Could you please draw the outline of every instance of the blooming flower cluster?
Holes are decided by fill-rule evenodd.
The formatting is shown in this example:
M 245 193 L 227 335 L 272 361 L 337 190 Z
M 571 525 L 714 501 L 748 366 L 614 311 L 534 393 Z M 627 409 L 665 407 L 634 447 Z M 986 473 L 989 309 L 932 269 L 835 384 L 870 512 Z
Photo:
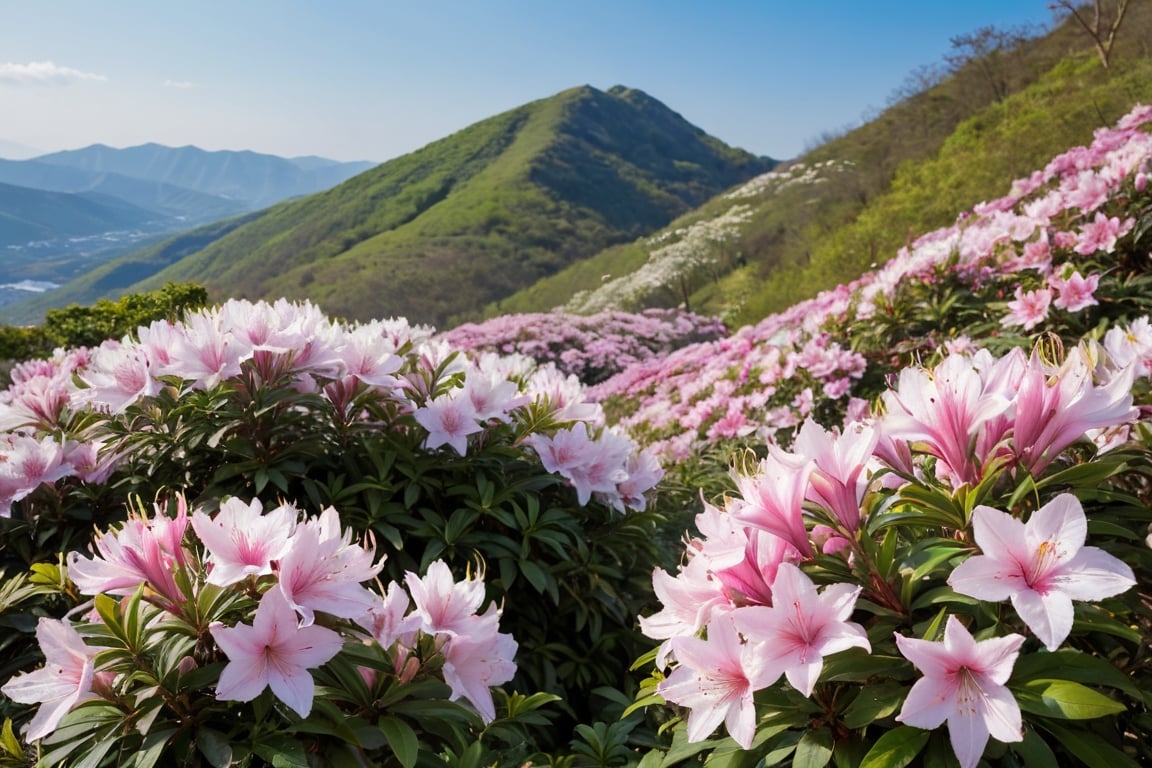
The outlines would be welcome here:
M 802 162 L 791 163 L 784 169 L 771 171 L 760 175 L 724 195 L 726 199 L 738 199 L 778 194 L 793 187 L 826 183 L 837 174 L 850 169 L 854 164 L 850 161 L 829 160 L 810 164 Z
M 466 699 L 486 723 L 496 717 L 490 687 L 512 679 L 516 640 L 499 630 L 500 609 L 492 604 L 481 614 L 486 598 L 482 579 L 455 580 L 445 563 L 431 562 L 425 575 L 406 574 L 407 594 L 396 581 L 381 593 L 368 588 L 382 567 L 372 547 L 352 540 L 333 508 L 303 519 L 295 505 L 284 503 L 266 511 L 259 499 L 226 498 L 214 513 L 199 507 L 189 515 L 182 495 L 171 518 L 159 504 L 151 518 L 137 512 L 121 527 L 102 533 L 91 554 L 69 553 L 67 573 L 80 593 L 96 599 L 87 621 L 42 618 L 36 632 L 47 661 L 42 668 L 15 676 L 1 690 L 14 701 L 40 705 L 25 734 L 29 742 L 49 737 L 77 704 L 98 699 L 130 716 L 138 697 L 160 697 L 155 719 L 187 718 L 186 701 L 193 688 L 217 703 L 200 707 L 196 719 L 204 728 L 214 711 L 221 722 L 237 716 L 229 702 L 251 702 L 267 690 L 301 719 L 310 717 L 316 697 L 315 671 L 348 655 L 353 669 L 369 659 L 377 663 L 353 676 L 375 690 L 439 675 L 450 689 L 450 700 Z M 324 684 L 339 689 L 339 675 L 328 675 Z
M 638 364 L 595 388 L 596 396 L 620 412 L 629 432 L 670 460 L 683 459 L 700 446 L 748 433 L 768 437 L 803 420 L 816 402 L 837 400 L 848 410 L 852 394 L 873 395 L 856 387 L 866 371 L 865 358 L 845 351 L 860 348 L 859 338 L 893 317 L 917 288 L 949 281 L 994 315 L 997 327 L 979 329 L 981 334 L 1040 332 L 1098 307 L 1102 275 L 1120 242 L 1134 233 L 1133 201 L 1147 195 L 1152 151 L 1152 107 L 1138 105 L 1112 129 L 1099 129 L 1091 146 L 1075 148 L 1053 159 L 1044 169 L 1016 182 L 1006 197 L 979 205 L 953 225 L 921 236 L 878 270 L 735 332 L 729 339 L 685 347 L 664 359 Z M 968 338 L 937 340 L 959 350 Z M 887 360 L 893 355 L 887 340 L 876 353 Z
M 745 205 L 735 205 L 722 214 L 679 229 L 669 231 L 645 243 L 650 249 L 647 262 L 630 274 L 608 279 L 595 290 L 578 292 L 565 306 L 566 311 L 581 314 L 618 310 L 643 304 L 650 297 L 670 297 L 679 302 L 686 302 L 691 287 L 698 274 L 734 258 L 734 242 L 741 226 L 751 216 L 751 209 Z
M 609 310 L 590 315 L 579 315 L 563 312 L 502 315 L 480 323 L 464 323 L 444 333 L 442 337 L 455 347 L 475 353 L 480 351 L 526 355 L 541 363 L 552 363 L 564 373 L 574 375 L 587 385 L 601 381 L 639 362 L 658 359 L 684 345 L 722 338 L 728 331 L 719 318 L 701 316 L 677 309 L 648 309 L 637 313 Z
M 817 691 L 826 657 L 853 649 L 868 653 L 891 643 L 925 675 L 908 692 L 896 721 L 932 730 L 947 721 L 955 754 L 964 768 L 977 765 L 990 735 L 1007 743 L 1024 738 L 1020 707 L 1006 685 L 1028 635 L 1012 633 L 975 641 L 967 626 L 982 623 L 961 596 L 991 603 L 1010 600 L 1019 622 L 1003 616 L 996 625 L 1024 629 L 1048 652 L 1058 651 L 1075 632 L 1073 601 L 1096 602 L 1125 593 L 1137 583 L 1131 567 L 1104 549 L 1085 545 L 1089 523 L 1079 499 L 1070 493 L 1056 494 L 1022 521 L 1020 510 L 977 505 L 969 517 L 949 505 L 952 494 L 1036 482 L 1060 468 L 1059 457 L 1100 431 L 1134 425 L 1139 415 L 1131 400 L 1132 369 L 1144 363 L 1087 345 L 1071 350 L 1059 366 L 1016 349 L 998 360 L 986 352 L 949 356 L 932 369 L 908 368 L 882 398 L 886 412 L 835 433 L 807 420 L 799 430 L 791 453 L 773 445 L 753 470 L 735 472 L 736 493 L 720 508 L 706 503 L 678 574 L 656 570 L 653 585 L 664 609 L 640 620 L 646 635 L 662 642 L 657 660 L 674 668 L 655 690 L 667 700 L 688 708 L 688 739 L 702 741 L 721 721 L 740 746 L 751 747 L 758 719 L 753 693 L 774 685 L 781 675 L 805 698 Z M 953 591 L 952 597 L 937 594 L 935 627 L 948 615 L 942 644 L 915 636 L 917 597 L 933 588 L 936 573 Z M 889 618 L 868 632 L 851 618 L 861 611 Z M 918 568 L 929 554 L 932 568 Z M 812 577 L 826 584 L 821 593 Z
M 1148 434 L 1132 395 L 1146 385 L 1152 341 L 1146 318 L 1108 270 L 1140 270 L 1124 243 L 1136 233 L 1152 155 L 1152 108 L 1138 106 L 1113 129 L 1098 131 L 1092 146 L 1068 152 L 1014 187 L 1009 197 L 979 206 L 953 226 L 918 239 L 883 268 L 717 342 L 684 348 L 664 361 L 635 367 L 596 388 L 599 398 L 622 405 L 622 424 L 675 461 L 705 444 L 753 434 L 767 442 L 758 465 L 738 470 L 722 506 L 705 503 L 678 573 L 656 569 L 652 585 L 664 609 L 640 620 L 646 635 L 660 642 L 652 692 L 687 710 L 687 738 L 702 742 L 721 722 L 738 745 L 764 753 L 788 748 L 781 731 L 802 730 L 797 748 L 859 750 L 869 764 L 912 761 L 928 740 L 912 730 L 947 728 L 950 747 L 962 768 L 977 766 L 991 738 L 1029 754 L 1053 732 L 1065 747 L 1087 731 L 1062 732 L 1052 721 L 1121 716 L 1141 699 L 1111 664 L 1096 632 L 1113 632 L 1135 656 L 1148 624 L 1140 607 L 1150 560 L 1141 538 L 1148 520 L 1143 480 L 1125 477 L 1128 466 L 1147 466 Z M 1004 336 L 999 355 L 941 325 L 935 346 L 905 345 L 915 351 L 946 353 L 937 364 L 901 366 L 892 339 L 908 340 L 907 317 L 918 293 L 947 283 L 973 298 L 981 345 Z M 866 403 L 849 400 L 844 428 L 830 432 L 808 418 L 820 405 L 850 394 L 868 372 L 863 355 L 849 377 L 832 366 L 783 366 L 811 341 L 868 352 L 865 335 L 890 322 L 894 336 L 882 339 L 876 362 L 890 372 L 871 413 Z M 1103 752 L 1123 763 L 1139 745 L 1089 736 L 1077 747 L 1050 759 L 1092 759 Z M 1050 341 L 1024 353 L 1025 332 L 1058 331 L 1075 345 L 1066 353 Z M 812 375 L 802 399 L 791 377 Z M 830 377 L 845 377 L 848 387 L 822 388 Z M 795 429 L 790 450 L 784 450 L 781 429 Z M 723 420 L 741 424 L 742 433 L 722 433 Z M 1068 671 L 1065 664 L 1093 669 L 1083 676 Z M 775 388 L 753 401 L 758 384 Z
M 137 338 L 109 341 L 95 349 L 60 351 L 52 360 L 21 364 L 14 372 L 12 386 L 0 396 L 0 423 L 8 428 L 6 461 L 0 464 L 0 515 L 9 516 L 11 505 L 42 485 L 70 477 L 97 484 L 108 479 L 119 457 L 109 448 L 107 424 L 131 405 L 156 396 L 163 388 L 176 386 L 177 396 L 239 382 L 245 366 L 261 381 L 289 377 L 298 391 L 322 396 L 339 413 L 351 421 L 368 417 L 358 406 L 366 396 L 389 402 L 397 413 L 413 415 L 428 450 L 448 449 L 463 457 L 495 425 L 515 422 L 533 408 L 548 408 L 547 419 L 535 414 L 532 422 L 560 426 L 582 423 L 586 445 L 577 458 L 597 464 L 597 497 L 615 508 L 643 505 L 643 494 L 660 478 L 653 461 L 638 455 L 634 443 L 606 427 L 602 408 L 588 400 L 578 379 L 521 355 L 478 354 L 466 358 L 427 327 L 412 327 L 403 319 L 347 326 L 334 322 L 309 303 L 233 301 L 195 313 L 179 324 L 160 321 L 138 331 Z M 572 462 L 561 462 L 555 470 L 575 484 L 587 474 Z M 107 419 L 85 421 L 84 414 L 104 414 Z M 550 438 L 551 430 L 535 436 Z

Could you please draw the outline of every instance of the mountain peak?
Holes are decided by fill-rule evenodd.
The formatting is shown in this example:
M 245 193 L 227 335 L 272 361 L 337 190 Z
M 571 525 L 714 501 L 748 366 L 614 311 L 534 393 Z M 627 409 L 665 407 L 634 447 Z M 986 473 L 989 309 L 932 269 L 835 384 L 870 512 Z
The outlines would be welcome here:
M 583 84 L 483 120 L 412 153 L 384 163 L 327 192 L 278 206 L 141 284 L 124 287 L 134 291 L 170 280 L 194 280 L 207 286 L 214 297 L 234 296 L 307 298 L 344 317 L 365 319 L 395 314 L 440 326 L 479 315 L 484 306 L 611 245 L 644 236 L 723 190 L 771 168 L 774 162 L 722 144 L 643 91 L 617 86 L 610 93 Z

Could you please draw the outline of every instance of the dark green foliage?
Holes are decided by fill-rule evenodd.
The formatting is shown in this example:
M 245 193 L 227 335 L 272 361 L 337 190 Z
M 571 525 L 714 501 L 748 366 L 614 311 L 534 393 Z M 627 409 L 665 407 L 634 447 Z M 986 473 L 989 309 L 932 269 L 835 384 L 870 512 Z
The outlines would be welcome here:
M 50 310 L 43 325 L 31 327 L 0 326 L 0 359 L 14 361 L 44 357 L 57 348 L 94 347 L 109 339 L 118 339 L 140 326 L 162 319 L 177 320 L 187 311 L 200 308 L 207 303 L 207 293 L 203 287 L 192 283 L 170 283 L 157 290 L 125 296 L 116 301 L 104 299 L 89 307 L 74 305 L 61 309 Z
M 32 563 L 55 563 L 59 553 L 86 548 L 93 522 L 101 528 L 124 514 L 125 499 L 152 499 L 173 489 L 186 492 L 190 505 L 213 507 L 224 497 L 292 500 L 311 515 L 334 506 L 344 524 L 374 541 L 378 556 L 387 555 L 381 581 L 401 580 L 406 571 L 423 572 L 432 560 L 445 560 L 457 574 L 484 572 L 490 600 L 503 608 L 501 628 L 519 642 L 518 674 L 511 687 L 523 693 L 544 691 L 561 696 L 564 703 L 551 706 L 554 729 L 535 736 L 539 748 L 563 747 L 572 724 L 595 716 L 593 690 L 602 686 L 631 692 L 630 662 L 652 645 L 635 630 L 636 616 L 651 609 L 651 570 L 661 559 L 656 531 L 664 520 L 651 504 L 646 511 L 621 512 L 595 499 L 582 506 L 574 489 L 559 476 L 546 473 L 525 440 L 566 426 L 544 397 L 515 411 L 510 423 L 491 422 L 463 457 L 450 449 L 427 449 L 411 407 L 380 391 L 348 380 L 334 384 L 341 405 L 318 393 L 302 391 L 288 355 L 275 364 L 245 361 L 241 374 L 204 390 L 178 386 L 178 379 L 114 417 L 79 411 L 69 416 L 63 432 L 108 440 L 104 451 L 122 458 L 114 474 L 103 483 L 86 484 L 71 476 L 15 503 L 11 519 L 0 519 L 0 568 L 16 574 Z M 0 663 L 26 668 L 35 613 L 60 613 L 55 602 L 6 607 L 0 598 L 0 619 L 21 622 L 21 641 L 0 652 Z M 431 399 L 457 387 L 461 374 L 448 374 L 450 359 L 428 371 L 419 356 L 408 352 L 402 373 Z

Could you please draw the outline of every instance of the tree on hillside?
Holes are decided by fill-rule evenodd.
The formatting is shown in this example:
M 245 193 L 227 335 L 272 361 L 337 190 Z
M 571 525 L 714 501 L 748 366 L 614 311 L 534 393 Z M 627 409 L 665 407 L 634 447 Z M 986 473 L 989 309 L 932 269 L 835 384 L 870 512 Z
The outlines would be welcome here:
M 991 90 L 994 101 L 1001 102 L 1009 94 L 1009 78 L 1013 63 L 1009 55 L 1031 36 L 1028 30 L 1021 28 L 1005 30 L 989 25 L 968 33 L 951 38 L 952 51 L 944 57 L 951 72 L 956 73 L 970 66 L 976 67 Z
M 1098 56 L 1104 68 L 1109 69 L 1111 55 L 1117 34 L 1129 7 L 1129 0 L 1117 0 L 1111 22 L 1107 21 L 1109 15 L 1102 0 L 1093 0 L 1090 7 L 1091 18 L 1089 19 L 1089 5 L 1075 3 L 1070 0 L 1059 0 L 1048 7 L 1060 16 L 1071 16 L 1077 23 L 1091 38 Z

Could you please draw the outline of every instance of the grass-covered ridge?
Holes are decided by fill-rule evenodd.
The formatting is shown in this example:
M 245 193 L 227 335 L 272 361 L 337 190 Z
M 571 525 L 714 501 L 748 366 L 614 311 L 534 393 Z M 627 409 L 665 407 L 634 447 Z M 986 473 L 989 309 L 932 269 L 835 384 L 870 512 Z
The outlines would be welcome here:
M 345 318 L 399 315 L 440 325 L 477 315 L 481 307 L 612 244 L 637 238 L 704 202 L 719 191 L 769 169 L 773 161 L 724 146 L 651 97 L 620 86 L 605 93 L 586 85 L 531 103 L 480 122 L 420 150 L 384 164 L 327 192 L 275 207 L 145 281 L 114 286 L 117 290 L 142 290 L 172 280 L 206 284 L 212 296 L 309 298 Z M 131 255 L 110 269 L 127 271 L 122 264 L 147 261 Z
M 1152 99 L 1152 6 L 1132 4 L 1119 31 L 1110 68 L 1102 68 L 1087 37 L 1068 21 L 1039 36 L 1019 40 L 987 57 L 973 56 L 952 67 L 949 73 L 908 93 L 867 123 L 830 140 L 770 174 L 777 181 L 734 202 L 724 193 L 669 225 L 661 234 L 724 216 L 736 202 L 750 205 L 753 211 L 728 253 L 692 277 L 691 310 L 722 314 L 731 325 L 748 324 L 858 276 L 888 258 L 914 234 L 951 224 L 957 212 L 1001 194 L 1010 182 L 1068 146 L 1089 142 L 1094 131 L 1111 125 L 1137 101 Z M 571 297 L 593 291 L 644 266 L 661 242 L 658 237 L 612 247 L 489 307 L 488 313 L 544 311 L 562 306 L 579 311 Z M 595 303 L 596 309 L 673 306 L 684 301 L 677 283 L 683 275 L 672 271 L 664 285 L 615 304 Z M 801 183 L 780 184 L 780 176 L 799 178 Z

